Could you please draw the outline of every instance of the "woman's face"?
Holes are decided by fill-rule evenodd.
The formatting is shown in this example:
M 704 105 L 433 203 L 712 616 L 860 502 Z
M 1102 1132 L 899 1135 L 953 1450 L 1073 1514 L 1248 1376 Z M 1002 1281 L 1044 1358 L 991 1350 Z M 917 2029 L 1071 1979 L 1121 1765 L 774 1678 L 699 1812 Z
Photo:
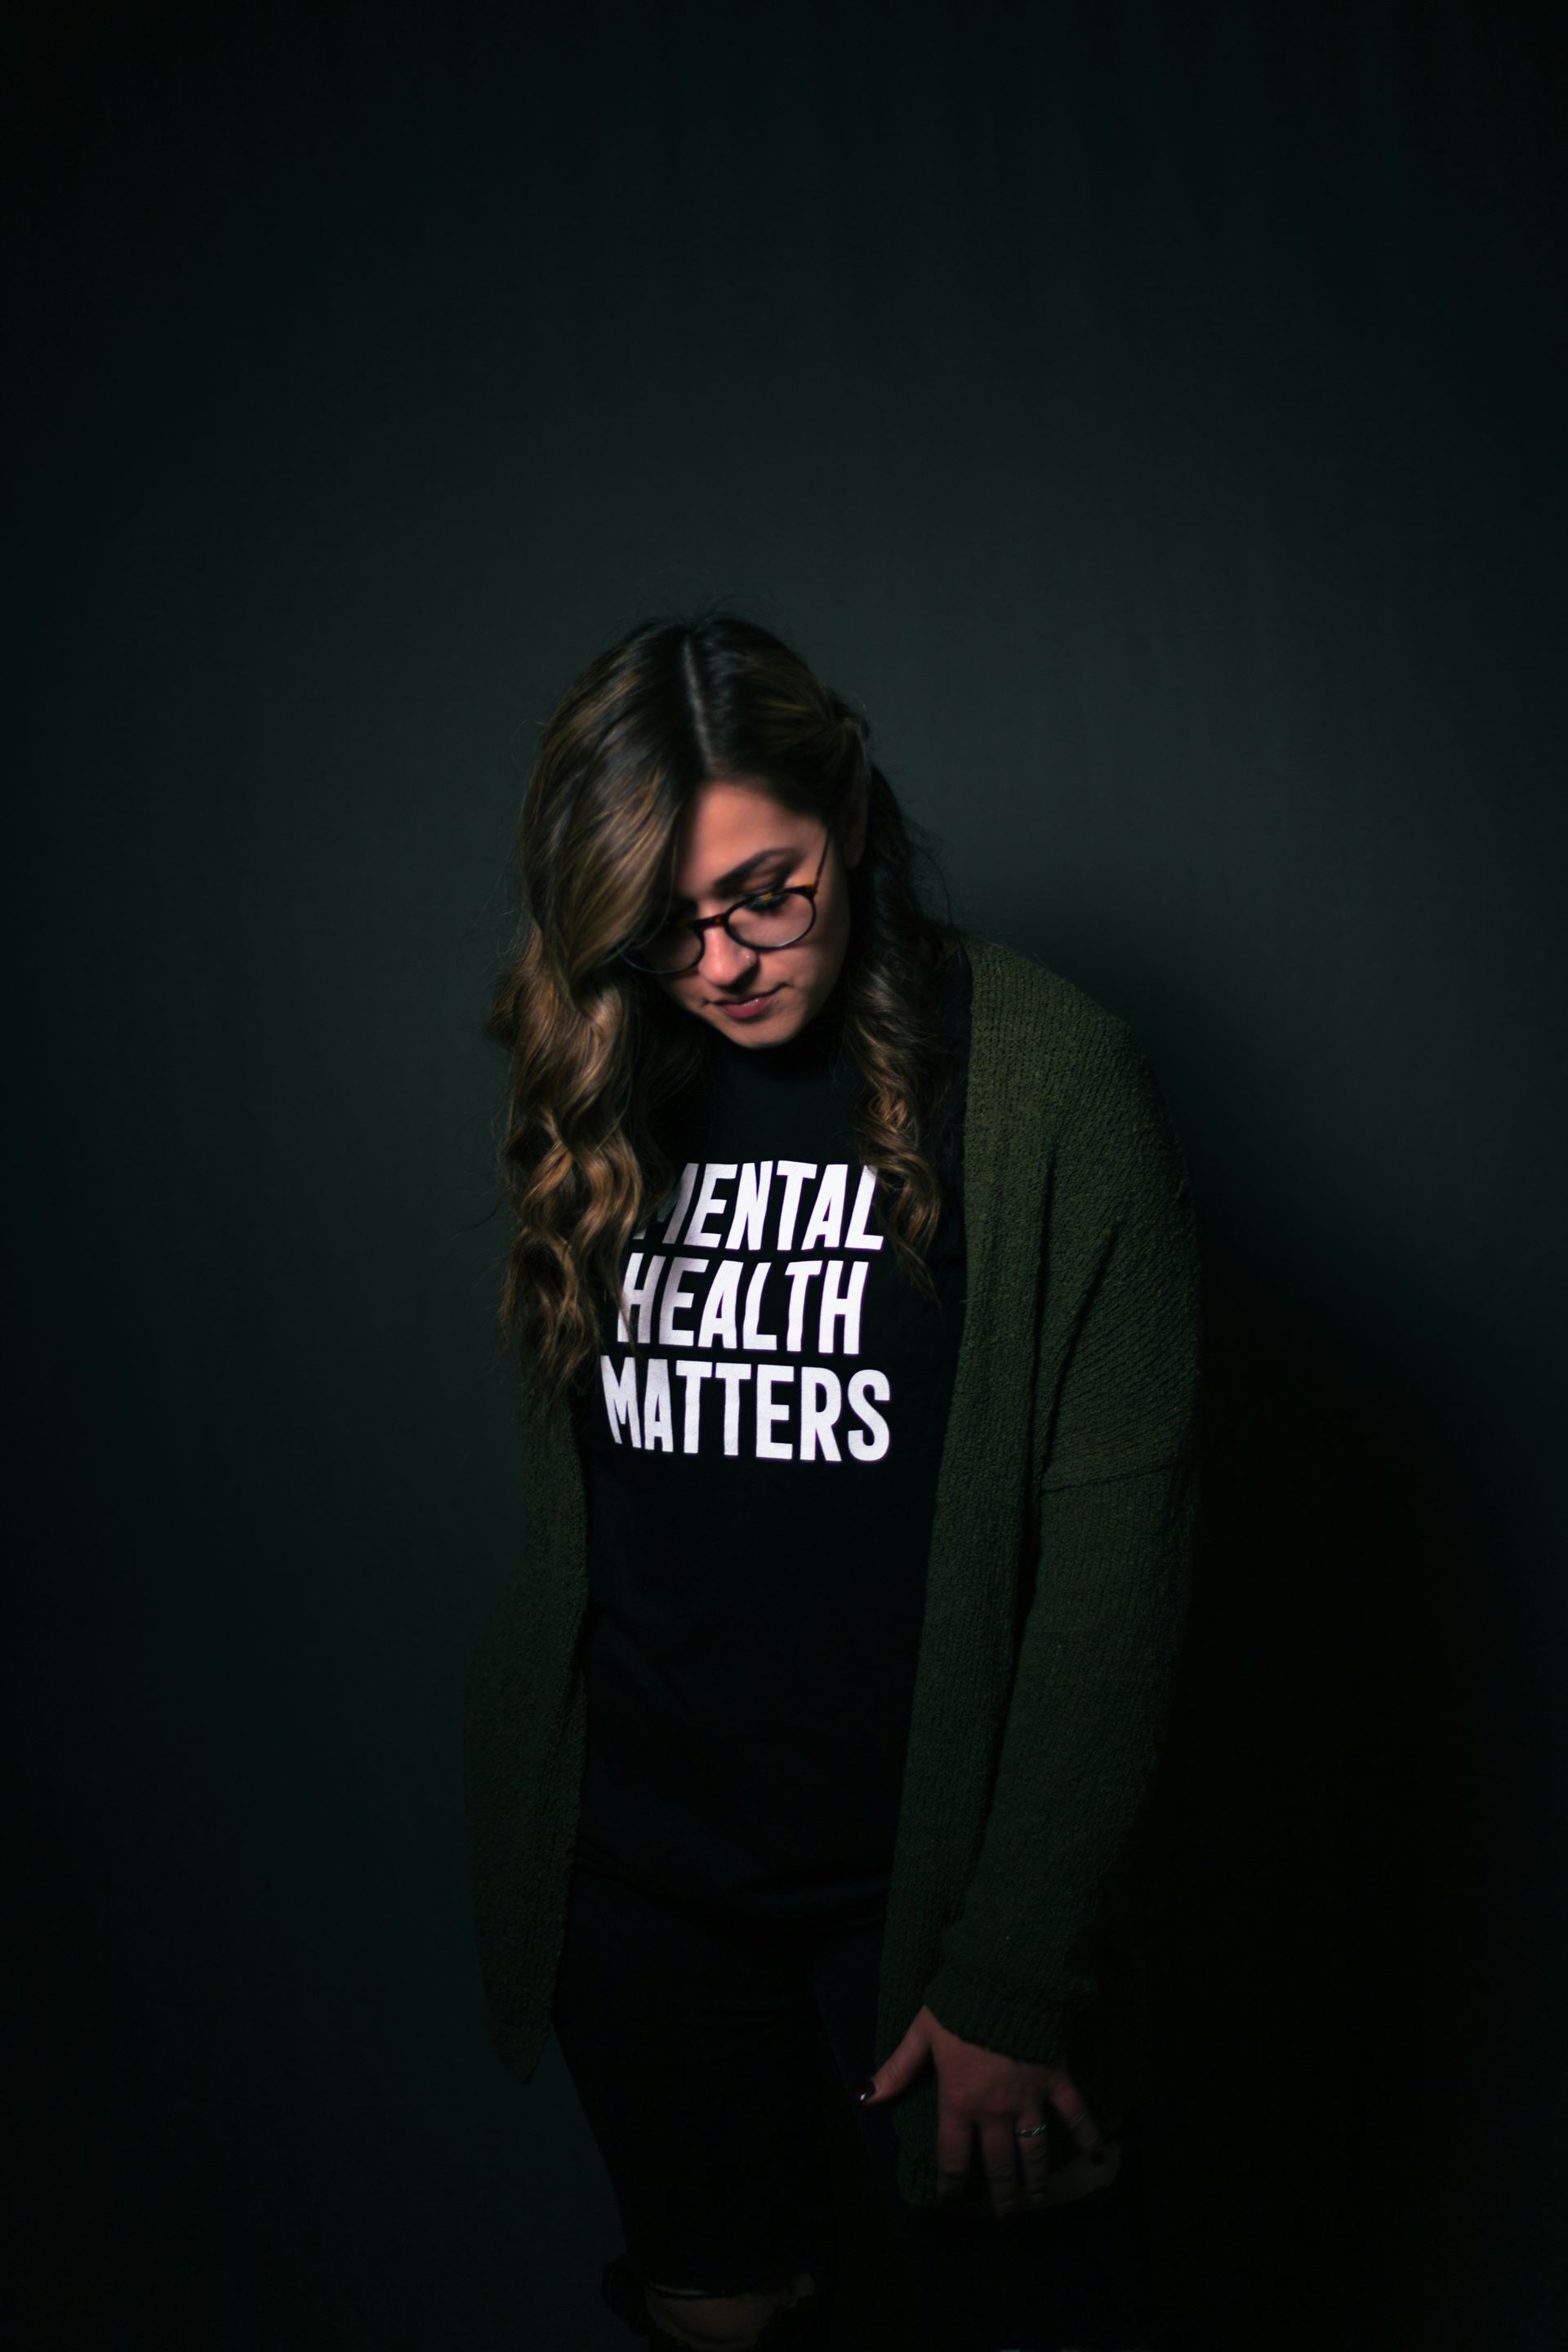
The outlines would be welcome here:
M 847 869 L 858 862 L 864 841 L 864 812 L 857 812 L 846 841 L 814 816 L 790 811 L 760 786 L 719 780 L 701 786 L 681 830 L 673 880 L 675 915 L 696 919 L 730 909 L 742 897 L 818 879 L 816 919 L 805 937 L 788 946 L 769 949 L 740 944 L 718 923 L 701 933 L 702 959 L 693 971 L 654 982 L 677 1005 L 745 1047 L 775 1045 L 798 1034 L 825 1004 L 838 977 L 847 947 L 850 912 Z

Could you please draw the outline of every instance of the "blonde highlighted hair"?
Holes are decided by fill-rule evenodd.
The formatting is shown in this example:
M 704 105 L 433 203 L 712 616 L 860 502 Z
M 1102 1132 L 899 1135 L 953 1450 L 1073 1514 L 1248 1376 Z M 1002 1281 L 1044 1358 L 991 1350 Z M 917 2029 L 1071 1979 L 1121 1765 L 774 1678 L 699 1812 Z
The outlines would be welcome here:
M 711 1033 L 616 952 L 650 930 L 669 899 L 682 820 L 704 782 L 744 777 L 792 809 L 838 825 L 866 799 L 866 848 L 849 875 L 850 933 L 843 976 L 841 1043 L 862 1078 L 852 1118 L 862 1158 L 882 1179 L 888 1230 L 905 1271 L 930 1294 L 933 1287 L 924 1261 L 941 1211 L 941 1180 L 924 1145 L 951 1069 L 936 1024 L 942 973 L 960 935 L 921 906 L 912 871 L 921 843 L 871 755 L 866 721 L 770 631 L 731 615 L 708 613 L 691 620 L 648 620 L 599 656 L 568 688 L 544 727 L 522 805 L 516 846 L 522 909 L 518 937 L 495 990 L 486 1032 L 509 1055 L 498 1155 L 511 1230 L 499 1318 L 504 1341 L 531 1352 L 551 1391 L 560 1392 L 580 1376 L 600 1345 L 604 1307 L 617 1297 L 622 1254 L 633 1232 L 677 1179 L 668 1122 L 675 1103 L 701 1076 Z

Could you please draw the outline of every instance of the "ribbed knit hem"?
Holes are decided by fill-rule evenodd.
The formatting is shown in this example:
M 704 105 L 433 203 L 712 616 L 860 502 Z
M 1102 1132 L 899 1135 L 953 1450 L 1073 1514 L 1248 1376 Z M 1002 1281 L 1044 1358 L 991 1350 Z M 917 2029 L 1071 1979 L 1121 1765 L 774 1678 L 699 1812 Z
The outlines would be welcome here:
M 950 1963 L 943 1963 L 928 1984 L 923 2000 L 942 2024 L 963 2039 L 1016 2060 L 1044 2065 L 1064 2064 L 1067 2059 L 1069 2012 L 1061 2007 L 1046 2006 L 998 1993 L 994 1988 L 979 1985 Z

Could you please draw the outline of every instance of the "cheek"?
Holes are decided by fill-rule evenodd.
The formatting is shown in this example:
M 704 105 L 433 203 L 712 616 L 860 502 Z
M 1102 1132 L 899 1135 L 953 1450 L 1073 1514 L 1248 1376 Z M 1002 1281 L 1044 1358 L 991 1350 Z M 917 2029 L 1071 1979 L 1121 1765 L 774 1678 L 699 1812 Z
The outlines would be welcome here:
M 691 979 L 659 983 L 667 997 L 676 1008 L 688 1014 L 707 1020 L 712 1017 L 708 1010 L 705 993 L 700 983 Z

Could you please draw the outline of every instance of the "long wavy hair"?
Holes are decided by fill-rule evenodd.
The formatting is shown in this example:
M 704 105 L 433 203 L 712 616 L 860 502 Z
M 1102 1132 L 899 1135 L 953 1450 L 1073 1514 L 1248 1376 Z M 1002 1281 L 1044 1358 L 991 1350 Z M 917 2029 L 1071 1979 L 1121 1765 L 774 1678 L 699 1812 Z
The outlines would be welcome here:
M 932 1123 L 952 1070 L 938 1025 L 942 974 L 962 934 L 921 905 L 914 865 L 931 853 L 870 755 L 868 722 L 771 632 L 730 614 L 706 613 L 694 619 L 649 619 L 599 656 L 566 690 L 543 729 L 518 824 L 521 921 L 485 1024 L 510 1060 L 498 1137 L 501 1190 L 511 1216 L 499 1321 L 504 1345 L 531 1352 L 552 1393 L 570 1387 L 599 1348 L 604 1307 L 619 1299 L 621 1254 L 649 1210 L 669 1195 L 678 1175 L 672 1121 L 705 1069 L 712 1032 L 616 953 L 656 927 L 670 899 L 681 824 L 700 788 L 712 780 L 747 780 L 837 830 L 866 797 L 867 826 L 863 856 L 849 872 L 849 940 L 834 1002 L 838 1042 L 861 1076 L 852 1118 L 863 1160 L 879 1172 L 887 1229 L 904 1270 L 931 1296 L 935 1290 L 925 1261 L 942 1206 Z

